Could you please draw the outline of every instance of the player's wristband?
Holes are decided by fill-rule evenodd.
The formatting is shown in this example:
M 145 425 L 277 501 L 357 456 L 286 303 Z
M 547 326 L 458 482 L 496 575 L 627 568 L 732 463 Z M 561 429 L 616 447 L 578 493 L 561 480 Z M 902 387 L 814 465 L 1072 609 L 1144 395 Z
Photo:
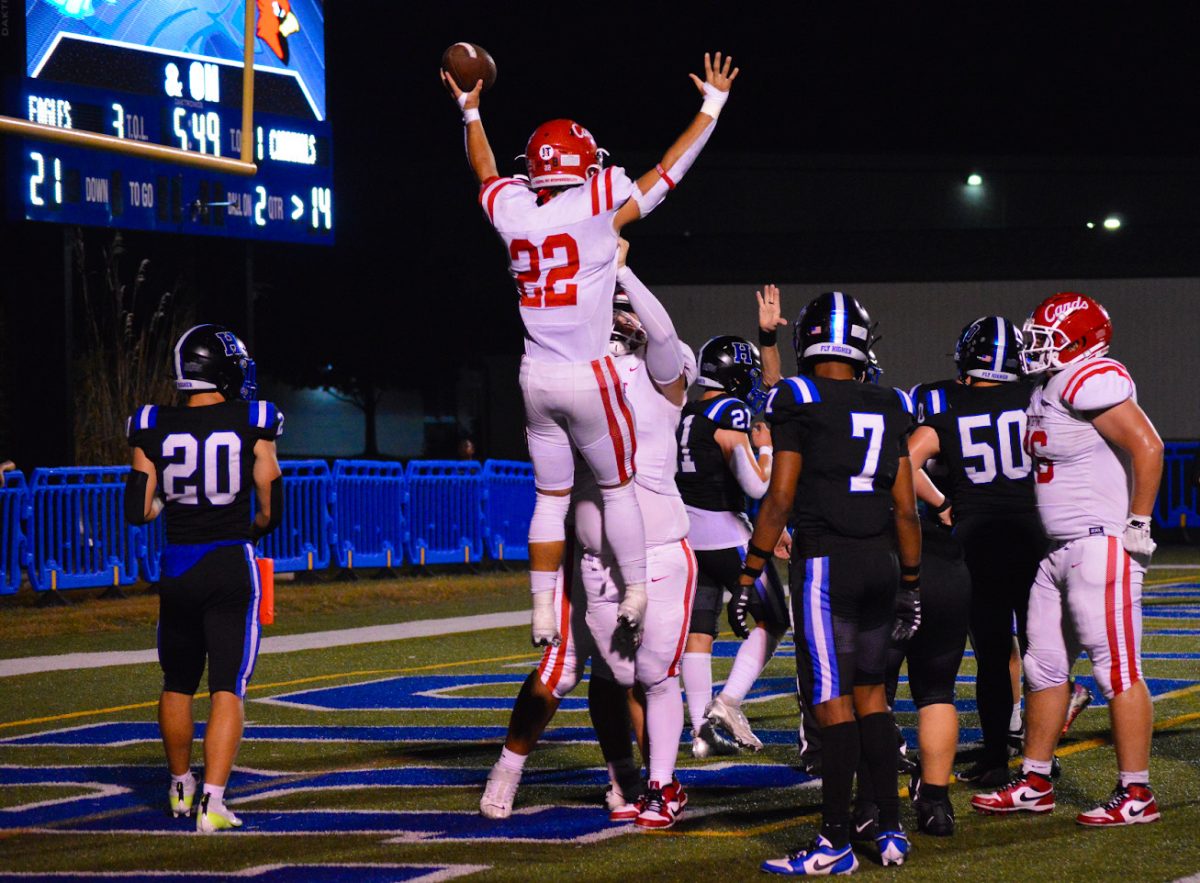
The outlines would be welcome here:
M 770 331 L 765 331 L 760 328 L 758 332 L 758 340 L 760 347 L 768 347 L 777 345 L 777 332 L 774 328 Z
M 708 83 L 705 83 L 703 88 L 704 92 L 704 98 L 700 112 L 708 115 L 716 121 L 719 115 L 728 98 L 729 92 L 720 90 Z
M 1152 522 L 1152 515 L 1144 515 L 1130 514 L 1127 524 L 1138 527 L 1149 527 Z
M 769 445 L 764 445 L 759 448 L 758 451 L 759 456 L 765 455 L 773 455 L 773 446 Z
M 740 572 L 742 576 L 745 576 L 750 578 L 752 582 L 757 581 L 761 575 L 765 567 L 765 564 L 758 567 L 752 567 L 749 565 L 743 564 Z
M 773 553 L 772 551 L 762 549 L 756 546 L 752 542 L 747 545 L 746 556 L 753 555 L 757 556 L 766 561 L 771 560 Z M 761 573 L 761 568 L 759 568 L 759 573 Z
M 478 108 L 472 108 L 463 110 L 463 119 L 464 125 L 468 124 L 472 122 L 481 120 L 480 112 Z
M 915 577 L 919 578 L 920 571 L 921 569 L 919 564 L 917 565 L 900 565 L 900 572 L 902 577 Z
M 912 591 L 919 591 L 920 585 L 920 579 L 919 577 L 912 579 L 902 580 L 900 586 L 901 590 Z
M 948 496 L 944 496 L 943 503 L 936 507 L 932 510 L 934 514 L 941 514 L 951 508 L 952 502 Z

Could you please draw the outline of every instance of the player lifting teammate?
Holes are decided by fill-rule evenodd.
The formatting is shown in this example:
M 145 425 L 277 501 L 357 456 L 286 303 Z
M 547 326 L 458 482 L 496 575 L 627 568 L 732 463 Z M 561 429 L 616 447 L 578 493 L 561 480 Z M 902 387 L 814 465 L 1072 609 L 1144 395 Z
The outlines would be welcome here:
M 1030 398 L 1025 446 L 1034 463 L 1037 510 L 1051 543 L 1038 568 L 1028 601 L 1028 646 L 1023 659 L 1028 690 L 1024 757 L 1021 774 L 1004 788 L 972 798 L 973 807 L 983 813 L 1050 812 L 1056 804 L 1050 777 L 1054 750 L 1068 714 L 1070 666 L 1081 650 L 1087 650 L 1097 687 L 1108 700 L 1119 775 L 1117 787 L 1108 800 L 1076 817 L 1079 824 L 1090 826 L 1129 825 L 1156 821 L 1160 816 L 1148 781 L 1153 708 L 1141 671 L 1142 581 L 1155 545 L 1150 534 L 1150 516 L 1162 475 L 1163 445 L 1153 425 L 1137 403 L 1134 383 L 1122 363 L 1106 358 L 1113 330 L 1106 309 L 1085 294 L 1059 293 L 1041 303 L 1025 323 L 1024 369 L 1041 380 Z
M 501 178 L 478 112 L 483 81 L 465 93 L 445 70 L 441 78 L 463 111 L 468 160 L 480 183 L 480 205 L 507 247 L 525 329 L 525 351 L 520 376 L 526 414 L 526 431 L 537 491 L 529 536 L 534 644 L 545 645 L 554 634 L 553 588 L 563 557 L 566 517 L 575 470 L 573 450 L 578 451 L 598 484 L 603 501 L 605 539 L 614 553 L 624 586 L 620 615 L 622 626 L 636 636 L 645 613 L 645 534 L 633 484 L 636 437 L 634 420 L 613 361 L 605 352 L 609 338 L 619 232 L 625 225 L 647 215 L 684 176 L 707 141 L 737 73 L 730 58 L 705 54 L 705 79 L 691 75 L 704 100 L 699 113 L 655 168 L 633 182 L 620 167 L 603 167 L 604 154 L 586 129 L 571 120 L 554 120 L 537 127 L 526 147 L 528 179 Z
M 903 863 L 909 844 L 899 822 L 895 725 L 884 689 L 886 655 L 890 640 L 911 638 L 920 622 L 919 580 L 921 543 L 906 442 L 911 419 L 905 398 L 894 390 L 858 382 L 868 366 L 872 323 L 858 301 L 837 291 L 814 298 L 796 320 L 794 342 L 802 375 L 783 379 L 771 392 L 766 409 L 776 448 L 770 487 L 759 512 L 740 582 L 749 587 L 770 561 L 771 549 L 791 514 L 793 521 L 791 588 L 798 674 L 805 696 L 821 727 L 823 819 L 820 835 L 808 846 L 762 865 L 764 871 L 789 875 L 848 874 L 859 866 L 849 839 L 852 785 L 861 756 L 870 771 L 879 812 L 877 843 L 884 865 Z M 899 569 L 893 543 L 899 546 Z
M 282 516 L 282 485 L 274 441 L 282 432 L 283 416 L 270 402 L 256 400 L 254 365 L 240 339 L 219 325 L 199 325 L 182 334 L 173 352 L 176 387 L 188 395 L 187 407 L 141 406 L 129 420 L 128 433 L 133 465 L 125 489 L 125 516 L 132 524 L 144 524 L 166 511 L 166 535 L 159 592 L 158 654 L 164 677 L 159 706 L 159 721 L 170 773 L 169 810 L 176 817 L 192 813 L 196 783 L 190 769 L 193 734 L 192 700 L 207 661 L 211 711 L 204 738 L 204 789 L 196 816 L 196 831 L 206 833 L 242 825 L 222 799 L 243 730 L 243 700 L 258 654 L 260 585 L 253 542 L 276 528 Z M 256 493 L 257 513 L 251 518 L 251 491 Z

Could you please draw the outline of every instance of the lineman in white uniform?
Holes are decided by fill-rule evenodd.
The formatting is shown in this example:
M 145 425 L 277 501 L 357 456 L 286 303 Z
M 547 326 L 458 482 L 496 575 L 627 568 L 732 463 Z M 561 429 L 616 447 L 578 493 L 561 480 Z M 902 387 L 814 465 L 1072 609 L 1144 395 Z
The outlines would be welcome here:
M 1024 762 L 1020 776 L 998 791 L 974 796 L 972 804 L 980 813 L 1049 812 L 1056 806 L 1050 776 L 1053 752 L 1067 716 L 1069 668 L 1081 649 L 1088 653 L 1097 685 L 1108 701 L 1119 773 L 1118 785 L 1108 800 L 1076 817 L 1079 824 L 1090 826 L 1126 825 L 1156 821 L 1160 816 L 1148 779 L 1153 707 L 1141 673 L 1142 585 L 1144 572 L 1155 546 L 1150 535 L 1150 515 L 1161 478 L 1163 446 L 1152 424 L 1137 404 L 1135 385 L 1123 364 L 1106 357 L 1113 328 L 1105 309 L 1091 298 L 1074 293 L 1060 293 L 1044 301 L 1024 324 L 1026 374 L 1045 376 L 1030 400 L 1025 446 L 1035 460 L 1037 509 L 1052 544 L 1035 577 L 1028 608 L 1028 648 L 1023 660 L 1028 689 Z

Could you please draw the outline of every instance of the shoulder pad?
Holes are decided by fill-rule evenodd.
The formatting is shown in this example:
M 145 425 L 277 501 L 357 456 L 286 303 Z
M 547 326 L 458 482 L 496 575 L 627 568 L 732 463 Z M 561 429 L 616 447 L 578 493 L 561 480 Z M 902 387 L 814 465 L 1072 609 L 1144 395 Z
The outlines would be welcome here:
M 778 382 L 768 397 L 766 412 L 769 414 L 791 406 L 815 403 L 821 401 L 820 393 L 815 384 L 810 378 L 800 375 L 785 378 Z
M 635 185 L 628 177 L 623 168 L 614 166 L 604 169 L 590 179 L 585 188 L 590 195 L 591 212 L 593 216 L 615 211 L 629 199 Z
M 1064 404 L 1077 411 L 1099 410 L 1115 406 L 1134 396 L 1135 390 L 1131 376 L 1122 364 L 1114 360 L 1104 358 L 1091 360 L 1076 370 L 1062 389 L 1061 399 Z
M 272 440 L 282 435 L 284 419 L 283 413 L 271 402 L 261 400 L 248 403 L 249 425 L 257 430 L 256 435 L 261 438 Z
M 522 195 L 528 197 L 532 195 L 525 181 L 519 178 L 507 177 L 496 177 L 480 186 L 479 202 L 490 222 L 495 226 L 498 222 L 498 214 L 504 203 Z
M 939 386 L 919 386 L 915 388 L 912 402 L 915 406 L 915 415 L 918 423 L 925 423 L 931 418 L 948 411 L 947 398 L 945 390 Z
M 751 413 L 749 407 L 741 400 L 731 397 L 719 397 L 705 403 L 704 416 L 722 429 L 728 429 L 745 432 L 749 432 L 751 425 Z
M 126 421 L 126 431 L 127 437 L 132 438 L 137 432 L 155 427 L 157 416 L 157 406 L 145 405 L 138 408 Z

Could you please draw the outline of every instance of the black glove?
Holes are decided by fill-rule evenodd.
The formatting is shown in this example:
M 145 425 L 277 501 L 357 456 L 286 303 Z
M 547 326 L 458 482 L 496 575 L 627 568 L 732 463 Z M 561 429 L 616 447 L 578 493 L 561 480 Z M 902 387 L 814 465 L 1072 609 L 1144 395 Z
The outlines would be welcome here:
M 737 637 L 744 640 L 749 637 L 750 631 L 746 623 L 746 618 L 753 586 L 739 584 L 727 604 L 727 615 L 731 628 Z
M 895 611 L 896 617 L 892 632 L 892 641 L 901 642 L 909 640 L 917 631 L 921 622 L 921 609 L 919 585 L 919 581 L 902 581 L 898 592 Z

